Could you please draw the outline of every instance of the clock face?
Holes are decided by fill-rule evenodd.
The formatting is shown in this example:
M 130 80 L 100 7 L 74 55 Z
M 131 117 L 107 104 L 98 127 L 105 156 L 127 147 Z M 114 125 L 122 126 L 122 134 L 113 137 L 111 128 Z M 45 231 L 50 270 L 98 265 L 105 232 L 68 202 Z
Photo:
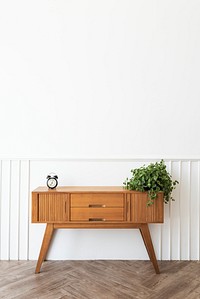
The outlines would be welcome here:
M 57 180 L 55 178 L 51 178 L 47 180 L 47 186 L 52 189 L 56 187 L 57 185 Z

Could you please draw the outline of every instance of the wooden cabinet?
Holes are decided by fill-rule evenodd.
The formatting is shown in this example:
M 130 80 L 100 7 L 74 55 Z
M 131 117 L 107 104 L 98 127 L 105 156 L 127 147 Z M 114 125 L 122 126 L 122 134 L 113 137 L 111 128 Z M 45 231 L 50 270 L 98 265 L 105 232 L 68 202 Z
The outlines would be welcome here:
M 58 222 L 65 223 L 86 221 L 90 222 L 94 221 L 99 222 L 116 222 L 139 223 L 162 223 L 164 218 L 163 207 L 163 194 L 159 193 L 157 198 L 152 206 L 148 207 L 147 205 L 148 197 L 147 193 L 130 191 L 122 189 L 117 192 L 108 192 L 105 187 L 106 192 L 103 192 L 103 190 L 94 192 L 96 189 L 92 192 L 89 190 L 84 190 L 76 193 L 67 189 L 64 192 L 65 189 L 60 187 L 60 189 L 52 190 L 48 190 L 44 187 L 32 192 L 32 222 L 37 223 L 54 223 Z
M 32 192 L 32 223 L 47 223 L 46 229 L 35 272 L 39 274 L 41 265 L 46 256 L 54 229 L 65 228 L 139 228 L 147 251 L 157 274 L 159 270 L 157 263 L 150 234 L 148 227 L 148 223 L 162 223 L 164 218 L 163 207 L 163 194 L 159 193 L 158 197 L 152 206 L 147 207 L 147 193 L 126 190 L 121 187 L 59 187 L 51 191 L 45 187 L 40 187 Z

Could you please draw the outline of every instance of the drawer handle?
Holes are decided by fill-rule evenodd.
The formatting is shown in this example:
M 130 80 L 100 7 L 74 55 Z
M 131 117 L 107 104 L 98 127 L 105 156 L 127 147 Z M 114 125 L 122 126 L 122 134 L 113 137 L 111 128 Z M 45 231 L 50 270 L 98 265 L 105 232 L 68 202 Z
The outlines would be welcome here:
M 105 208 L 106 206 L 107 205 L 101 204 L 89 204 L 89 208 Z
M 106 221 L 106 219 L 102 218 L 89 218 L 89 221 Z

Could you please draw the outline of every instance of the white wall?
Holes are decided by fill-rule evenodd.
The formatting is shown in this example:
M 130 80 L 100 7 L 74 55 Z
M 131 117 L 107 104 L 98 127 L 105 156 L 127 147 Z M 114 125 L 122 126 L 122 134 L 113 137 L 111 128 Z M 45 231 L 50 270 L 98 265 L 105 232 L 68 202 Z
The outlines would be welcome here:
M 167 231 L 168 239 L 158 238 L 165 246 L 155 248 L 160 258 L 199 258 L 199 250 L 194 240 L 198 231 L 188 233 L 189 222 L 194 220 L 191 213 L 197 213 L 194 224 L 199 228 L 199 197 L 197 191 L 199 187 L 198 174 L 200 146 L 199 132 L 200 122 L 199 114 L 200 38 L 200 1 L 171 0 L 167 1 L 98 0 L 44 0 L 28 1 L 0 0 L 0 125 L 1 129 L 0 154 L 2 165 L 0 206 L 1 210 L 1 258 L 36 258 L 43 227 L 30 224 L 29 214 L 30 206 L 30 191 L 38 185 L 45 184 L 45 175 L 52 170 L 58 171 L 61 184 L 82 184 L 119 185 L 134 166 L 153 159 L 165 158 L 168 163 L 181 163 L 180 168 L 191 181 L 188 186 L 181 178 L 181 190 L 191 187 L 195 195 L 191 197 L 186 196 L 184 190 L 180 195 L 181 199 L 180 212 L 175 209 L 165 221 L 181 223 L 180 231 L 174 238 L 173 231 Z M 96 247 L 94 251 L 85 248 L 84 254 L 75 251 L 80 232 L 69 231 L 71 241 L 75 244 L 70 253 L 66 251 L 60 252 L 60 245 L 49 254 L 53 258 L 92 258 L 98 251 Z M 111 244 L 94 257 L 102 257 L 146 258 L 142 243 L 136 248 L 133 240 L 127 252 L 114 255 L 115 249 Z M 89 244 L 105 243 L 105 237 L 112 238 L 122 246 L 130 237 L 123 242 L 124 235 L 120 232 L 104 232 L 98 232 L 98 237 L 92 232 L 84 233 L 84 239 L 90 238 Z M 194 162 L 194 170 L 191 177 L 188 169 Z M 26 245 L 22 245 L 24 233 L 27 237 Z M 55 238 L 61 238 L 62 231 Z M 17 241 L 18 249 L 13 249 Z M 185 241 L 185 229 L 188 240 Z
M 200 123 L 199 112 L 200 40 L 199 36 L 200 20 L 200 2 L 193 0 L 189 1 L 177 0 L 161 1 L 103 0 L 105 1 L 89 0 L 85 1 L 79 0 L 38 0 L 34 1 L 20 0 L 0 1 L 0 83 L 1 115 L 0 119 L 1 133 L 1 156 L 6 157 L 90 157 L 133 157 L 166 156 L 199 156 L 200 149 L 199 132 Z

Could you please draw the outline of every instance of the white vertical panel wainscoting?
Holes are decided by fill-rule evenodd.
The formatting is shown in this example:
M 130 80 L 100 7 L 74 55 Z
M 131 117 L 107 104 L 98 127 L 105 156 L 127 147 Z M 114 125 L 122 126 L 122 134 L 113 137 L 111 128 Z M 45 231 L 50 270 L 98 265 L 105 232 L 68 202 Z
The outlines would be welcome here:
M 59 185 L 121 185 L 126 177 L 131 175 L 130 170 L 160 159 L 151 159 L 36 159 L 25 160 L 9 159 L 2 159 L 0 163 L 0 260 L 20 260 L 37 259 L 44 231 L 45 224 L 31 224 L 31 191 L 37 187 L 46 184 L 46 175 L 53 171 L 59 175 Z M 151 224 L 150 228 L 157 257 L 160 260 L 200 260 L 200 206 L 199 202 L 200 196 L 200 159 L 166 159 L 166 165 L 173 178 L 180 182 L 173 194 L 175 201 L 165 206 L 165 224 Z M 113 229 L 105 230 L 74 230 L 58 230 L 54 237 L 54 241 L 47 258 L 54 259 L 148 259 L 139 231 L 126 229 L 122 230 Z

